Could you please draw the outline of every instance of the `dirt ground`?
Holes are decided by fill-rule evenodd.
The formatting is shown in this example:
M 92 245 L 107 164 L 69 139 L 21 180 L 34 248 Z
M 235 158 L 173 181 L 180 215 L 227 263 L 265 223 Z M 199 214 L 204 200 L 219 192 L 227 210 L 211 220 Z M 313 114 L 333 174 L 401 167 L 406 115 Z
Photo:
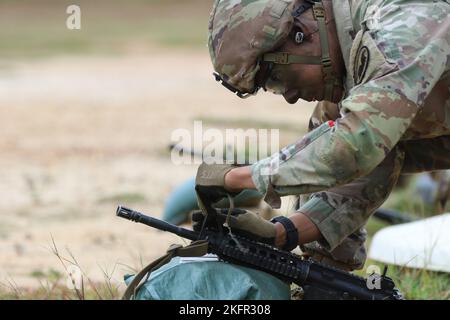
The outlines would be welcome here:
M 151 55 L 132 54 L 118 57 L 63 57 L 25 62 L 10 63 L 0 71 L 0 114 L 2 121 L 0 128 L 0 211 L 0 283 L 15 283 L 19 286 L 38 286 L 40 273 L 63 272 L 60 263 L 51 250 L 52 237 L 63 255 L 68 256 L 67 248 L 78 261 L 86 275 L 95 281 L 104 279 L 103 270 L 112 275 L 113 282 L 121 283 L 123 275 L 161 255 L 170 243 L 183 243 L 180 238 L 125 221 L 114 216 L 118 204 L 126 205 L 158 217 L 162 211 L 165 199 L 176 185 L 195 174 L 196 166 L 175 166 L 170 160 L 170 154 L 167 150 L 172 131 L 178 128 L 192 129 L 194 119 L 208 118 L 267 123 L 283 123 L 296 130 L 281 134 L 281 143 L 289 143 L 304 133 L 313 105 L 307 103 L 290 106 L 281 98 L 266 94 L 242 102 L 212 80 L 210 63 L 206 51 L 172 50 L 155 49 Z

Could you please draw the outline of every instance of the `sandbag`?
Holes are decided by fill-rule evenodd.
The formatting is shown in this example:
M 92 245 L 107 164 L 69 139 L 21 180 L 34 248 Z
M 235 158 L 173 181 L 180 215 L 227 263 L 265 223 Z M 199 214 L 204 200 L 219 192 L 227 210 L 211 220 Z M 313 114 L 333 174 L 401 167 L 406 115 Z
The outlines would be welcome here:
M 174 257 L 169 263 L 154 271 L 150 275 L 148 279 L 139 289 L 135 297 L 136 300 L 290 300 L 290 285 L 264 272 L 220 261 L 208 261 L 186 262 L 186 258 Z M 124 280 L 128 285 L 134 277 L 130 276 Z

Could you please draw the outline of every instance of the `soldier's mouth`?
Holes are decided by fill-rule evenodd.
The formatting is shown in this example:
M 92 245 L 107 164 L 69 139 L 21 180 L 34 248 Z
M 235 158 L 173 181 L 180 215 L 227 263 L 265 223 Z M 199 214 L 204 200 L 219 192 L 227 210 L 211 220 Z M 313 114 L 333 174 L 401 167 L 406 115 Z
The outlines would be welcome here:
M 302 96 L 297 98 L 296 100 L 299 101 L 297 100 L 301 99 L 305 101 L 310 102 L 317 101 L 316 96 L 312 94 L 308 94 L 306 95 L 302 95 Z
M 317 101 L 320 95 L 320 93 L 315 90 L 313 90 L 305 88 L 305 89 L 301 91 L 299 97 L 304 100 L 310 102 Z M 298 98 L 297 99 L 298 101 Z
M 300 91 L 296 90 L 290 90 L 283 94 L 283 96 L 285 99 L 289 104 L 293 104 L 297 103 L 299 99 L 301 99 L 310 102 L 314 101 L 318 101 L 320 97 L 319 93 L 312 92 L 309 90 L 304 90 Z

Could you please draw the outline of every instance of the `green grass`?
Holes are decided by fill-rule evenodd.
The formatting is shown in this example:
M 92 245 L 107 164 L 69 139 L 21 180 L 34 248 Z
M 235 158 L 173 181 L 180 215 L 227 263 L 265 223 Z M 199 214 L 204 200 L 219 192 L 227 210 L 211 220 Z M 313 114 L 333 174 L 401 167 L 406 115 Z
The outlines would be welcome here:
M 158 1 L 133 0 L 129 1 L 107 0 L 86 1 L 48 0 L 33 1 L 29 0 L 19 0 L 15 1 L 0 1 L 0 56 L 4 59 L 39 58 L 63 54 L 120 54 L 136 47 L 150 52 L 152 47 L 157 46 L 171 47 L 175 49 L 188 47 L 204 49 L 206 44 L 207 24 L 212 2 L 201 0 L 192 0 L 176 1 L 172 0 Z M 70 30 L 66 28 L 66 7 L 71 4 L 79 4 L 81 9 L 81 30 Z
M 404 179 L 406 178 L 405 187 L 400 188 L 396 188 L 394 192 L 390 195 L 389 199 L 385 202 L 384 206 L 402 212 L 408 213 L 416 218 L 423 218 L 430 217 L 435 215 L 440 214 L 440 210 L 439 206 L 430 205 L 423 202 L 416 192 L 414 188 L 416 180 L 418 179 L 418 175 L 407 175 Z M 445 209 L 444 212 L 448 212 L 450 209 L 450 200 Z
M 44 270 L 35 270 L 30 273 L 30 276 L 37 279 L 46 279 L 51 281 L 55 281 L 61 278 L 62 276 L 62 274 L 58 271 L 51 268 L 50 269 L 46 271 Z
M 53 238 L 52 239 L 52 252 L 62 268 L 63 272 L 51 268 L 47 270 L 38 269 L 31 272 L 30 276 L 36 279 L 38 287 L 20 287 L 15 283 L 13 279 L 7 279 L 6 282 L 0 282 L 0 300 L 78 300 L 115 300 L 120 299 L 122 292 L 120 289 L 121 284 L 113 283 L 112 278 L 116 270 L 117 264 L 113 266 L 112 270 L 105 269 L 99 266 L 103 274 L 104 282 L 94 281 L 87 276 L 82 267 L 70 250 L 66 248 L 64 254 L 59 250 Z M 78 288 L 71 288 L 67 285 L 70 281 L 71 267 L 76 267 L 80 272 L 81 280 Z M 74 277 L 71 283 L 75 283 Z
M 391 265 L 387 265 L 388 269 L 387 275 L 392 278 L 406 299 L 411 300 L 450 300 L 450 276 L 446 273 L 436 272 L 418 269 L 414 269 Z M 357 272 L 360 276 L 367 277 L 366 266 L 377 265 L 382 271 L 385 265 L 372 260 L 367 260 L 365 269 Z
M 98 203 L 102 204 L 103 203 L 125 203 L 132 204 L 141 203 L 147 201 L 146 195 L 139 193 L 129 192 L 131 193 L 121 193 L 109 196 L 103 197 L 99 199 L 98 198 Z
M 111 287 L 106 283 L 91 283 L 88 287 L 84 288 L 82 292 L 80 291 L 81 295 L 78 295 L 76 291 L 68 288 L 65 283 L 66 279 L 64 278 L 58 278 L 60 279 L 50 281 L 48 280 L 42 280 L 37 288 L 19 288 L 8 285 L 0 286 L 0 300 L 116 300 L 121 298 L 121 291 L 116 287 Z
M 392 269 L 394 279 L 398 279 L 397 282 L 400 289 L 404 292 L 407 299 L 418 299 L 425 300 L 429 299 L 440 300 L 450 300 L 450 278 L 448 274 L 442 273 L 432 272 L 424 270 L 420 270 L 402 269 L 397 267 Z

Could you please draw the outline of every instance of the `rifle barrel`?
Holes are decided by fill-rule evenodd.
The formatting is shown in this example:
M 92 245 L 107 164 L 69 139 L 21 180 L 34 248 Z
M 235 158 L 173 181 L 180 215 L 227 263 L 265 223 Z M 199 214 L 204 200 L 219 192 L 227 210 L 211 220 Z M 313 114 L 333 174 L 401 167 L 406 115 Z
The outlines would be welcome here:
M 116 213 L 116 215 L 120 217 L 137 223 L 141 223 L 154 228 L 164 231 L 170 232 L 175 234 L 181 237 L 188 239 L 192 241 L 198 240 L 199 235 L 195 232 L 190 230 L 173 225 L 164 221 L 159 220 L 122 206 L 118 206 Z

